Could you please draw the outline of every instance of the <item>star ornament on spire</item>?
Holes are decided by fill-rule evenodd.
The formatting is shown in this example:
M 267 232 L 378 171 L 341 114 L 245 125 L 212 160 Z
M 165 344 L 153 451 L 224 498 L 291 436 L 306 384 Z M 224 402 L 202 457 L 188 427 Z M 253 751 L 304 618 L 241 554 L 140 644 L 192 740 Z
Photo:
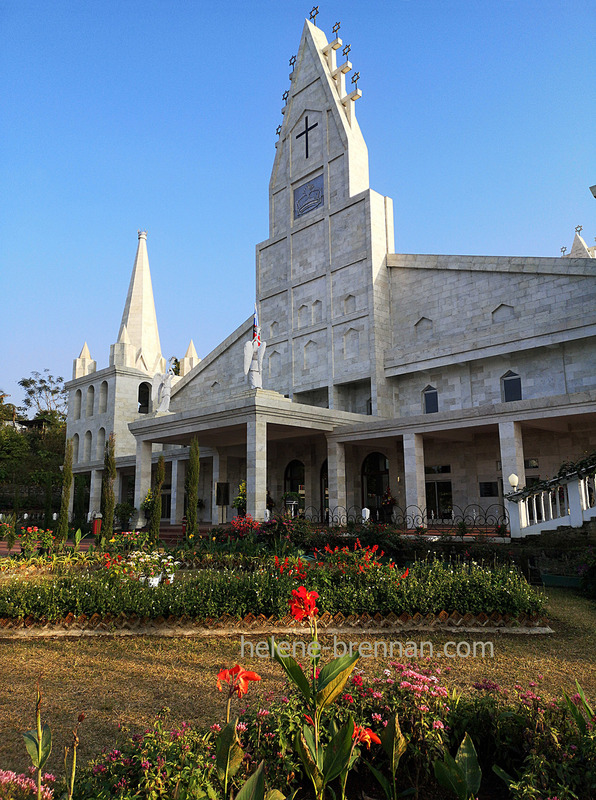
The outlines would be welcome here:
M 319 13 L 319 6 L 313 6 L 313 7 L 310 13 L 310 19 L 315 26 L 316 26 L 316 18 Z
M 289 95 L 289 91 L 287 90 L 283 93 L 282 98 L 282 99 L 285 103 L 288 99 Z
M 281 134 L 282 126 L 280 125 L 279 124 L 277 128 L 276 129 L 276 133 L 278 137 Z
M 581 234 L 582 230 L 583 230 L 583 226 L 581 225 L 579 225 L 575 227 L 575 231 L 577 234 Z
M 360 79 L 360 74 L 359 72 L 355 72 L 351 80 L 351 83 L 354 84 L 355 88 L 357 89 L 358 80 Z
M 293 71 L 296 63 L 296 55 L 293 55 L 289 60 L 289 64 L 292 68 Z
M 347 58 L 351 50 L 351 46 L 350 44 L 346 44 L 343 49 L 342 52 L 345 58 L 346 57 Z
M 338 20 L 338 22 L 336 22 L 332 29 L 333 32 L 336 38 L 341 26 L 341 24 Z

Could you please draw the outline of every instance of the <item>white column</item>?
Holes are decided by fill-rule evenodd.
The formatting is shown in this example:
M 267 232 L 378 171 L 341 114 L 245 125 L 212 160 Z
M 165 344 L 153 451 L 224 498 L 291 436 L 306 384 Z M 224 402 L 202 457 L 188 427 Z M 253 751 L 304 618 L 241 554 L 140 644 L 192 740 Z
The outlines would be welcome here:
M 170 524 L 175 525 L 181 523 L 184 513 L 184 497 L 185 487 L 186 461 L 174 459 L 171 466 L 171 507 Z
M 89 508 L 89 519 L 91 520 L 95 514 L 100 512 L 101 504 L 102 471 L 102 470 L 95 469 L 91 471 L 90 491 Z
M 216 505 L 217 495 L 217 482 L 227 482 L 227 456 L 222 450 L 214 449 L 213 459 L 212 482 L 212 525 L 218 525 L 226 522 L 226 507 L 220 507 Z
M 267 480 L 267 421 L 256 414 L 247 421 L 247 514 L 260 521 L 265 520 Z
M 422 434 L 405 433 L 403 438 L 405 494 L 406 514 L 416 517 L 426 510 L 426 495 L 424 461 L 424 447 Z M 424 524 L 423 518 L 418 524 Z
M 336 515 L 340 520 L 347 512 L 346 505 L 347 501 L 346 494 L 346 467 L 345 446 L 342 442 L 328 441 L 327 443 L 328 457 L 328 477 L 329 499 L 329 512 L 331 522 Z
M 567 485 L 567 489 L 569 502 L 570 522 L 571 526 L 576 527 L 581 527 L 583 523 L 583 514 L 580 487 L 580 481 L 577 477 Z
M 135 473 L 135 481 L 134 504 L 138 512 L 136 527 L 143 527 L 146 523 L 144 513 L 141 509 L 141 504 L 145 498 L 151 486 L 151 462 L 152 446 L 151 442 L 141 441 L 137 441 Z
M 500 422 L 499 427 L 499 434 L 503 489 L 505 495 L 512 490 L 508 480 L 511 474 L 517 475 L 520 489 L 526 485 L 522 431 L 520 422 Z M 511 537 L 515 538 L 523 535 L 522 530 L 527 525 L 524 504 L 512 502 L 506 500 L 506 506 L 509 516 Z

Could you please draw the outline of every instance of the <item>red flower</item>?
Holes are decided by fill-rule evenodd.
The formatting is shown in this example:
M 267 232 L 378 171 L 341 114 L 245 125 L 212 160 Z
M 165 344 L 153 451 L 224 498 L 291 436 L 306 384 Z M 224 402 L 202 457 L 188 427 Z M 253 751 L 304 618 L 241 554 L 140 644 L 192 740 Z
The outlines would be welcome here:
M 311 726 L 314 728 L 315 727 L 314 722 L 311 716 L 306 714 L 304 716 L 305 721 Z
M 292 598 L 290 601 L 290 607 L 291 613 L 295 620 L 300 621 L 306 617 L 310 620 L 314 618 L 318 613 L 315 603 L 319 596 L 317 592 L 313 591 L 309 592 L 303 585 L 297 590 L 292 590 Z
M 355 739 L 357 744 L 365 744 L 369 750 L 371 742 L 379 744 L 382 743 L 380 739 L 370 728 L 366 728 L 363 726 L 356 725 L 354 727 L 353 739 Z
M 407 577 L 409 574 L 409 566 L 404 573 L 403 573 L 401 577 L 402 579 Z
M 248 682 L 261 680 L 260 676 L 254 672 L 244 670 L 240 665 L 235 665 L 231 670 L 221 670 L 217 677 L 217 689 L 222 692 L 222 683 L 225 682 L 229 684 L 229 689 L 230 697 L 235 691 L 240 699 L 248 690 Z

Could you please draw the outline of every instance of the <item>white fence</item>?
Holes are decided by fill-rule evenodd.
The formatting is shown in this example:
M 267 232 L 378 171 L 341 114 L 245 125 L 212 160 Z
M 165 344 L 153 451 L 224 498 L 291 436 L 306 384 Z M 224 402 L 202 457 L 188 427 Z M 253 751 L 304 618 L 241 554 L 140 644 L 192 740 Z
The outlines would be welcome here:
M 514 492 L 506 497 L 510 520 L 512 537 L 522 537 L 539 533 L 545 529 L 551 529 L 562 526 L 580 527 L 584 522 L 596 517 L 596 475 L 585 475 L 581 477 L 577 474 L 568 478 L 550 481 L 548 485 L 533 492 Z

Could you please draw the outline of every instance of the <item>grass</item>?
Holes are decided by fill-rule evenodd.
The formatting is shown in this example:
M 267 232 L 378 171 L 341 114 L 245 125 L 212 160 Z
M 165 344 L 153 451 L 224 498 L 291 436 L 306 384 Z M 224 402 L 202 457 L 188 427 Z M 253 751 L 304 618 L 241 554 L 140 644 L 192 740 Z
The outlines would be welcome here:
M 63 751 L 81 709 L 88 715 L 80 729 L 79 764 L 83 764 L 102 750 L 116 744 L 119 724 L 133 731 L 146 729 L 163 706 L 169 707 L 172 727 L 184 721 L 204 727 L 222 719 L 225 696 L 216 691 L 215 680 L 218 670 L 238 663 L 261 674 L 262 682 L 252 685 L 247 699 L 259 704 L 267 693 L 286 691 L 280 668 L 269 660 L 241 658 L 239 637 L 212 638 L 98 637 L 94 638 L 0 641 L 0 768 L 24 771 L 29 765 L 21 734 L 34 726 L 34 686 L 41 672 L 43 693 L 42 718 L 51 724 L 55 745 L 47 769 L 61 776 Z M 537 680 L 541 693 L 558 698 L 563 690 L 574 693 L 576 677 L 591 699 L 596 700 L 596 604 L 569 591 L 554 588 L 547 593 L 553 635 L 468 635 L 461 633 L 429 637 L 411 633 L 406 638 L 432 641 L 436 651 L 447 641 L 494 641 L 494 658 L 441 659 L 442 665 L 451 667 L 446 685 L 468 692 L 473 681 L 489 678 L 506 687 Z M 369 674 L 378 674 L 386 664 L 372 659 L 363 659 L 358 663 Z M 361 637 L 347 632 L 337 639 L 357 641 Z M 255 642 L 264 637 L 250 637 Z

